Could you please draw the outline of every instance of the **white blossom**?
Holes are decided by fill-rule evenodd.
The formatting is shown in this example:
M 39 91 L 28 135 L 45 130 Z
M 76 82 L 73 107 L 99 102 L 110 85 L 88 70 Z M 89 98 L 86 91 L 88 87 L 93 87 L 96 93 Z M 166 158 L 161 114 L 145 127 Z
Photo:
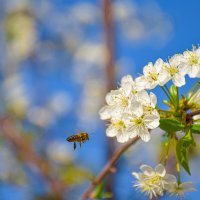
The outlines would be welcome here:
M 168 63 L 162 61 L 162 59 L 159 59 L 157 62 L 157 64 L 160 68 L 160 65 L 162 69 L 159 74 L 159 82 L 161 86 L 162 86 L 168 82 L 170 80 L 172 80 L 173 84 L 178 87 L 185 85 L 185 76 L 187 72 L 187 69 L 183 67 L 181 67 L 180 63 L 181 63 L 183 59 L 182 55 L 178 54 L 177 54 L 170 58 Z
M 104 120 L 108 119 L 112 117 L 112 115 L 116 115 L 117 112 L 120 115 L 128 109 L 130 103 L 129 103 L 131 99 L 131 85 L 127 84 L 124 84 L 124 87 L 122 87 L 116 90 L 111 90 L 106 96 L 106 101 L 107 105 L 101 108 L 99 112 L 101 119 Z
M 156 87 L 159 83 L 159 79 L 158 79 L 161 68 L 159 65 L 155 65 L 155 67 L 154 67 L 152 62 L 149 62 L 143 69 L 143 73 L 144 75 L 137 78 L 135 80 L 138 88 L 143 89 L 152 89 Z
M 163 165 L 162 164 L 158 164 L 154 169 L 151 167 L 147 165 L 141 165 L 140 168 L 141 172 L 138 173 L 134 172 L 131 174 L 138 180 L 132 185 L 138 189 L 139 189 L 147 195 L 148 195 L 151 200 L 154 197 L 163 196 L 163 192 L 165 191 L 165 188 L 169 188 L 166 186 L 176 183 L 176 177 L 170 174 L 167 174 L 165 169 Z
M 144 112 L 142 104 L 136 101 L 133 101 L 130 108 L 131 112 L 129 113 L 127 113 L 127 115 L 125 119 L 125 123 L 127 128 L 127 131 L 130 132 L 130 138 L 133 138 L 137 136 L 141 137 L 142 140 L 146 142 L 148 142 L 150 139 L 150 134 L 148 129 L 154 129 L 158 127 L 159 125 L 159 116 L 147 113 Z
M 192 182 L 186 182 L 179 184 L 176 182 L 174 183 L 173 183 L 169 185 L 168 185 L 164 188 L 169 192 L 171 196 L 175 195 L 178 196 L 182 196 L 185 194 L 183 193 L 189 192 L 193 192 L 197 190 L 194 187 Z
M 190 51 L 188 50 L 183 53 L 183 57 L 184 59 L 182 63 L 183 67 L 183 69 L 184 67 L 186 71 L 187 69 L 187 72 L 189 76 L 189 77 L 194 78 L 200 78 L 200 48 L 196 49 L 194 47 L 192 51 Z
M 123 118 L 117 117 L 118 116 L 114 117 L 110 120 L 110 123 L 107 129 L 106 130 L 106 135 L 109 137 L 116 137 L 118 142 L 123 143 L 128 141 L 129 140 L 129 136 L 130 134 L 131 133 L 127 132 L 125 123 Z

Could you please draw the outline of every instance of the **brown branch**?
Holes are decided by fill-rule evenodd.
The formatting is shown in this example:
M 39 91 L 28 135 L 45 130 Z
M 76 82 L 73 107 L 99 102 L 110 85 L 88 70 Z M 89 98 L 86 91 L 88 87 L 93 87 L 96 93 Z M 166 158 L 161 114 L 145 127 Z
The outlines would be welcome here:
M 107 87 L 107 91 L 111 91 L 109 90 L 113 89 L 115 76 L 114 61 L 114 57 L 113 38 L 113 25 L 112 6 L 112 0 L 103 0 L 103 6 L 102 4 L 103 14 L 103 18 L 105 34 L 105 43 L 106 47 L 105 56 L 106 61 L 105 66 L 106 64 Z
M 114 56 L 114 42 L 113 21 L 112 2 L 112 0 L 103 0 L 102 3 L 102 19 L 104 27 L 105 50 L 104 53 L 105 61 L 105 65 L 106 85 L 106 93 L 112 89 L 114 88 L 115 78 Z M 115 147 L 115 142 L 114 144 L 113 140 L 108 140 L 106 143 L 106 147 L 107 159 L 108 159 L 113 155 Z M 113 187 L 115 179 L 114 174 L 111 175 L 109 179 L 106 183 L 105 187 L 107 191 L 113 193 Z M 115 198 L 111 199 L 113 200 Z
M 124 145 L 118 149 L 110 159 L 108 162 L 99 174 L 99 175 L 96 176 L 90 184 L 88 188 L 83 195 L 82 194 L 81 200 L 85 200 L 89 198 L 92 198 L 92 192 L 97 185 L 110 173 L 111 173 L 115 163 L 124 152 L 132 145 L 136 143 L 139 139 L 139 137 L 137 137 L 130 140 Z
M 186 122 L 189 123 L 193 123 L 193 118 L 192 117 L 196 115 L 199 115 L 200 114 L 200 110 L 196 110 L 198 111 L 191 112 L 186 114 Z

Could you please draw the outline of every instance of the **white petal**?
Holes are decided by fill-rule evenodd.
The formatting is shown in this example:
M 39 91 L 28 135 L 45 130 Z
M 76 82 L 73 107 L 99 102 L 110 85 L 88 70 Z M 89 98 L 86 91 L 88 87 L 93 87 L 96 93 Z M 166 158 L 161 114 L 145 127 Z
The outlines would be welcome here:
M 135 126 L 131 126 L 133 127 L 127 129 L 127 131 L 128 131 L 130 136 L 128 137 L 132 138 L 136 137 L 138 134 L 138 132 Z
M 176 73 L 172 79 L 173 82 L 175 86 L 180 87 L 184 85 L 185 85 L 185 77 L 181 75 L 178 73 L 177 74 Z
M 127 82 L 128 83 L 124 83 L 122 87 L 120 88 L 120 92 L 121 90 L 123 94 L 125 94 L 126 97 L 130 95 L 132 90 L 132 86 L 131 83 Z
M 154 65 L 154 67 L 155 67 L 157 72 L 160 72 L 163 68 L 164 63 L 165 64 L 163 60 L 159 58 L 159 60 L 158 58 Z
M 115 97 L 121 94 L 122 93 L 118 90 L 111 90 L 106 96 L 105 98 L 108 105 L 112 105 L 115 104 Z
M 158 78 L 159 85 L 162 86 L 166 84 L 171 78 L 171 77 L 168 72 L 167 72 L 164 70 L 160 72 Z
M 162 164 L 158 164 L 155 168 L 155 172 L 157 173 L 162 177 L 164 177 L 166 175 L 166 171 L 163 165 Z
M 138 91 L 146 89 L 146 84 L 147 86 L 148 82 L 145 76 L 141 76 L 135 79 L 136 84 L 136 88 Z
M 100 118 L 103 120 L 109 119 L 111 117 L 110 112 L 110 107 L 109 106 L 105 106 L 101 108 L 99 112 Z
M 188 63 L 186 64 L 182 64 L 178 67 L 179 71 L 179 73 L 183 76 L 185 76 L 189 71 Z
M 142 127 L 138 127 L 138 134 L 144 142 L 148 142 L 150 139 L 150 134 L 147 128 L 143 126 Z
M 142 165 L 141 164 L 140 169 L 145 175 L 150 176 L 154 175 L 155 173 L 153 169 L 151 169 L 153 168 L 147 165 Z
M 126 132 L 122 132 L 118 133 L 116 137 L 117 137 L 117 141 L 121 143 L 127 142 L 129 139 L 129 134 Z
M 140 178 L 139 173 L 133 172 L 132 173 L 132 174 L 135 178 L 139 180 Z
M 155 115 L 147 115 L 149 114 L 145 115 L 143 119 L 147 128 L 152 129 L 154 129 L 158 127 L 159 125 L 159 116 Z
M 133 83 L 133 80 L 131 75 L 127 75 L 123 77 L 122 76 L 121 83 L 122 88 L 124 84 L 129 83 Z
M 151 92 L 150 95 L 151 104 L 152 108 L 156 108 L 155 107 L 157 103 L 157 98 L 155 94 Z
M 114 126 L 110 125 L 106 130 L 106 135 L 109 137 L 115 137 L 118 133 L 118 132 Z
M 195 189 L 192 182 L 186 182 L 181 184 L 180 183 L 179 187 L 182 188 L 183 192 L 192 192 L 197 190 Z
M 198 75 L 200 71 L 200 66 L 198 65 L 194 66 L 191 66 L 188 73 L 189 77 L 194 78 L 198 77 Z
M 146 90 L 141 90 L 143 91 L 138 92 L 138 100 L 141 104 L 145 105 L 149 105 L 150 103 L 150 98 Z
M 136 101 L 132 101 L 131 103 L 130 110 L 135 116 L 139 117 L 143 115 L 143 107 L 140 103 Z
M 144 75 L 147 76 L 149 75 L 149 72 L 155 72 L 155 70 L 151 61 L 150 63 L 149 61 L 148 65 L 144 66 L 143 71 Z
M 167 184 L 173 184 L 177 183 L 177 180 L 175 176 L 170 174 L 166 174 L 164 178 L 164 180 L 165 180 Z

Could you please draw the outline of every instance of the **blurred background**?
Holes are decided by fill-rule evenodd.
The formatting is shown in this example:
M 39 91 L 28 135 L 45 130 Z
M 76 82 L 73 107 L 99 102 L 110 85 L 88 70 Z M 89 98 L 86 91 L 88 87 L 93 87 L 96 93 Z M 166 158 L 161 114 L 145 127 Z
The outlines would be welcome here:
M 87 187 L 90 181 L 103 167 L 114 150 L 120 146 L 114 138 L 106 138 L 105 133 L 105 124 L 99 119 L 98 110 L 105 104 L 104 99 L 106 92 L 118 86 L 122 75 L 131 74 L 134 78 L 142 73 L 142 68 L 150 61 L 155 62 L 159 57 L 165 60 L 176 53 L 181 53 L 185 50 L 199 44 L 200 28 L 199 24 L 200 14 L 199 10 L 200 4 L 198 0 L 189 1 L 139 0 L 97 0 L 55 0 L 0 0 L 0 144 L 0 200 L 29 200 L 50 199 L 78 200 Z M 152 143 L 139 142 L 124 154 L 117 163 L 117 172 L 110 176 L 105 183 L 104 191 L 113 193 L 112 199 L 122 200 L 139 199 L 147 199 L 132 187 L 133 178 L 130 172 L 139 170 L 139 166 L 144 163 L 155 166 L 159 160 L 161 137 L 160 130 L 152 134 Z M 196 148 L 191 164 L 191 178 L 183 172 L 183 180 L 188 181 L 193 181 L 197 192 L 186 195 L 184 199 L 198 199 L 200 184 L 198 149 Z M 67 142 L 66 138 L 81 131 L 88 132 L 91 139 L 74 151 L 72 143 Z M 189 84 L 181 89 L 184 94 L 196 80 L 188 80 Z M 158 95 L 159 88 L 153 91 Z M 162 106 L 161 99 L 157 103 Z

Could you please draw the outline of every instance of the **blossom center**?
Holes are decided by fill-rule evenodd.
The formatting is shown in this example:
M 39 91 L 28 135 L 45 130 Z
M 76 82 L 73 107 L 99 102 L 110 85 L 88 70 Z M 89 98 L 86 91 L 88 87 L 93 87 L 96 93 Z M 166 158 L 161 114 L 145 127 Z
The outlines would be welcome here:
M 189 61 L 191 66 L 197 65 L 198 64 L 198 60 L 197 56 L 193 53 L 191 54 L 190 55 Z
M 128 98 L 122 95 L 120 96 L 115 96 L 115 98 L 116 102 L 120 104 L 121 106 L 126 107 L 128 106 Z
M 125 125 L 123 121 L 121 120 L 119 120 L 115 122 L 114 125 L 116 128 L 120 130 L 125 128 Z
M 167 69 L 167 70 L 171 77 L 172 76 L 173 77 L 178 71 L 177 67 L 172 66 Z
M 153 81 L 157 81 L 158 79 L 158 74 L 150 72 L 149 71 L 149 76 Z
M 143 117 L 139 117 L 137 118 L 131 119 L 131 122 L 135 123 L 135 125 L 140 126 L 144 126 L 144 122 L 142 118 Z

